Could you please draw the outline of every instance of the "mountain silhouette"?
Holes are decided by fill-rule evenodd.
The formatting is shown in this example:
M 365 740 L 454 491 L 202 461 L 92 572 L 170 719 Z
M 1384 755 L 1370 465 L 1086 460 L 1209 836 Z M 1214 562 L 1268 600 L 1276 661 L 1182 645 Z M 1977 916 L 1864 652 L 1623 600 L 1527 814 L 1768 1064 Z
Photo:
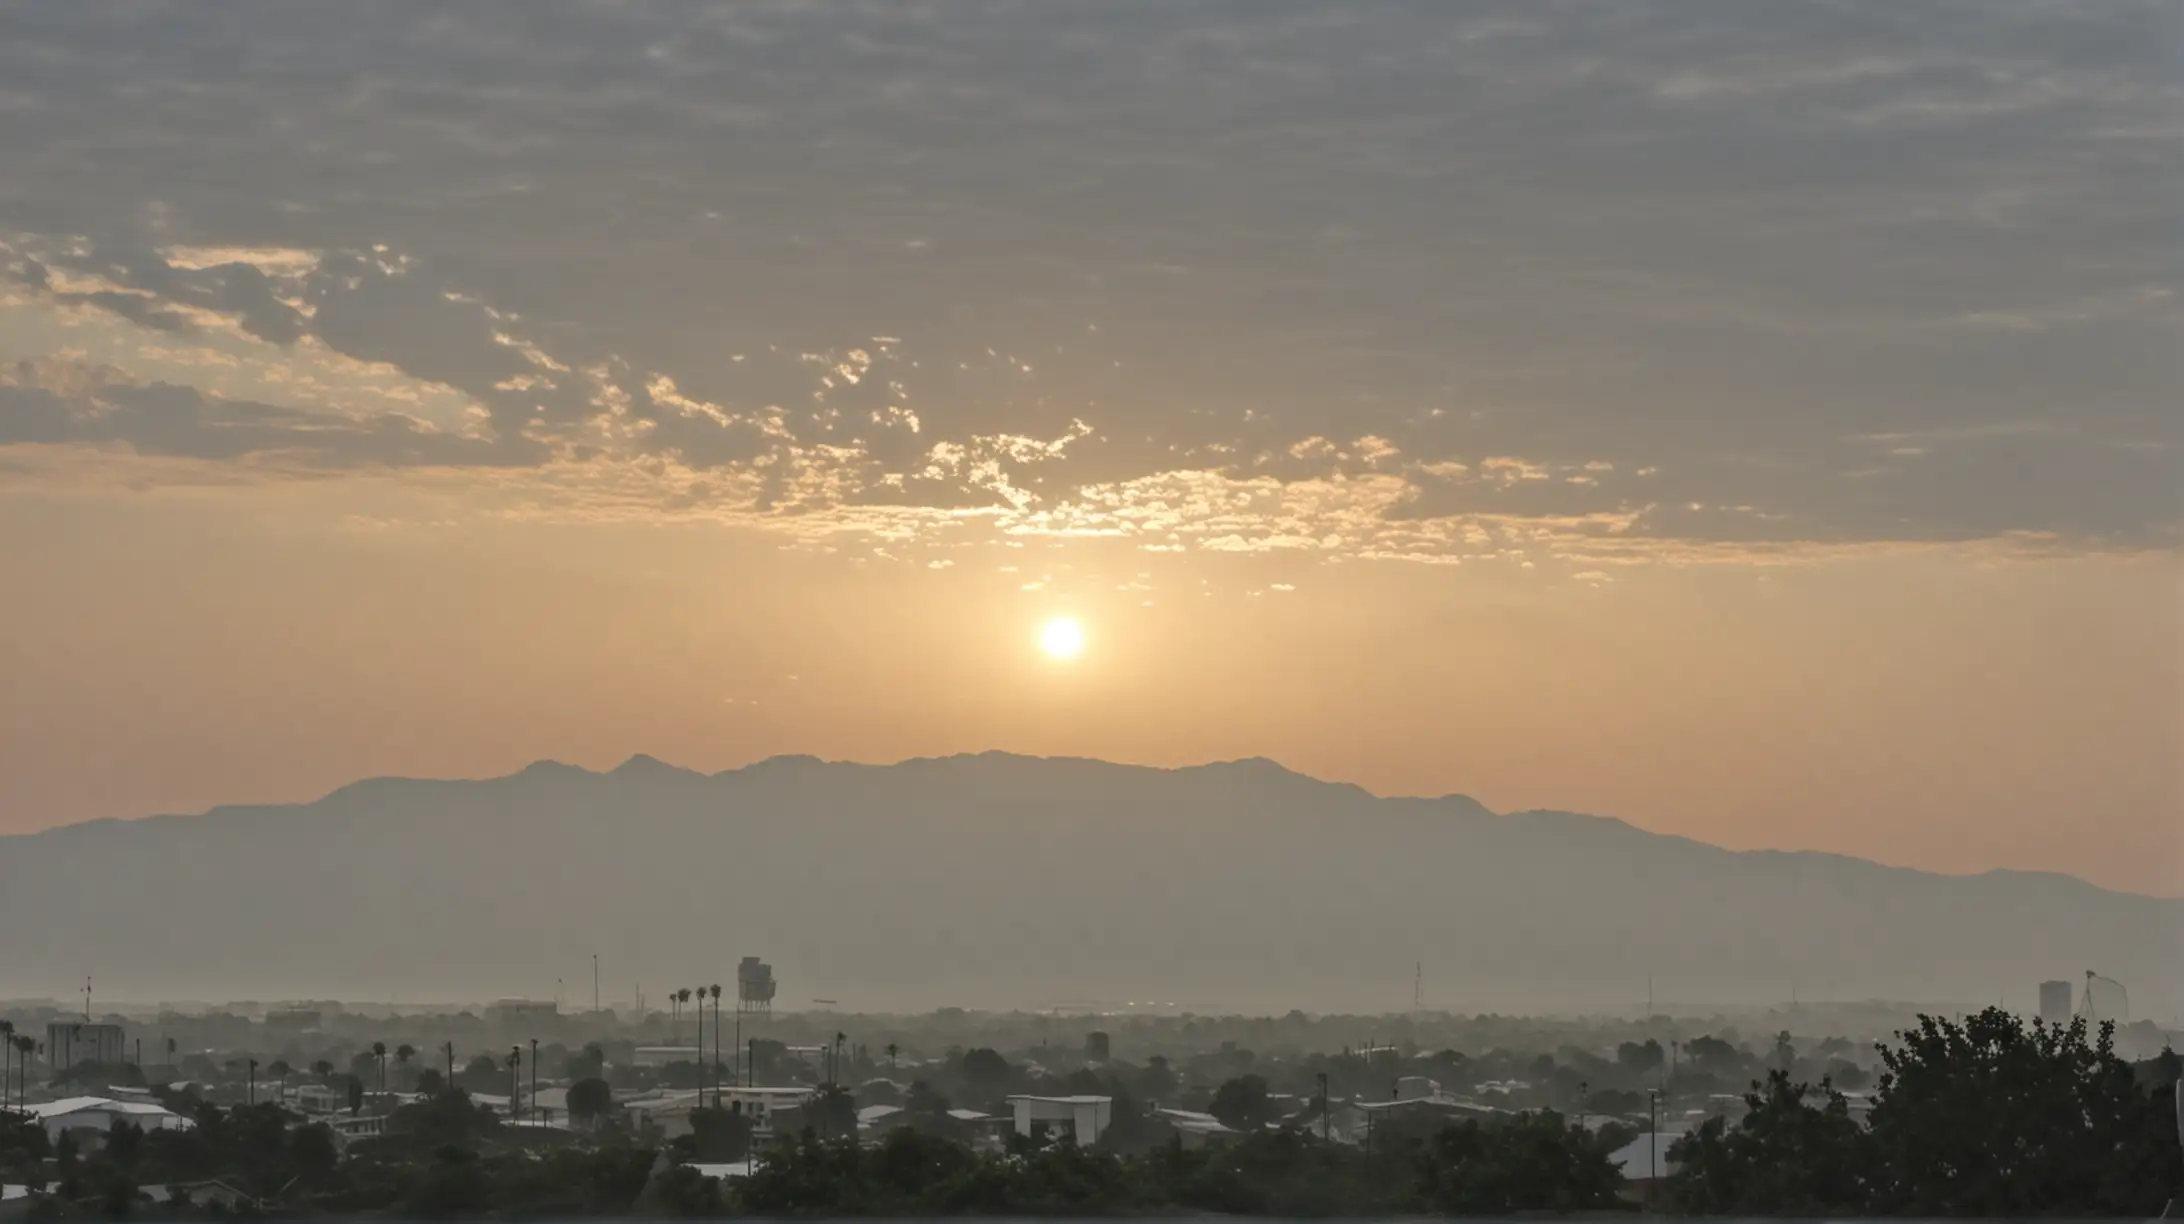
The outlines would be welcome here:
M 562 977 L 570 1001 L 589 1003 L 591 954 L 602 957 L 607 1001 L 730 977 L 739 955 L 766 956 L 784 979 L 782 1006 L 821 996 L 866 1009 L 1035 1006 L 1056 1001 L 1173 1002 L 1209 1010 L 1391 1012 L 1410 1006 L 1415 965 L 1423 968 L 1429 1005 L 1465 1012 L 1632 1006 L 1645 997 L 1718 1002 L 1872 998 L 2029 1004 L 2035 982 L 2095 969 L 2129 983 L 2138 1014 L 2169 1014 L 2184 902 L 2110 892 L 2065 876 L 2010 871 L 1955 878 L 1819 853 L 1735 852 L 1597 817 L 1548 810 L 1499 815 L 1467 797 L 1382 798 L 1255 759 L 1173 769 L 986 753 L 874 766 L 786 756 L 710 776 L 639 755 L 605 774 L 547 761 L 491 781 L 361 780 L 310 804 L 217 808 L 201 815 L 93 822 L 0 839 L 0 928 L 8 931 L 8 978 L 53 990 L 90 972 L 119 996 L 141 999 L 332 997 L 417 1000 L 549 997 Z

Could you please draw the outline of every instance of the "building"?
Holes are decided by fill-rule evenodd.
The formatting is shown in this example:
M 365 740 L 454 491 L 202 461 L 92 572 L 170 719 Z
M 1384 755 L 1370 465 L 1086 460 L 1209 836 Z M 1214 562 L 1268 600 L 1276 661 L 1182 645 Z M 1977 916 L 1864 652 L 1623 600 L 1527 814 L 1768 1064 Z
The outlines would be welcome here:
M 1641 1133 L 1634 1141 L 1613 1153 L 1609 1158 L 1623 1178 L 1623 1197 L 1635 1201 L 1648 1201 L 1658 1187 L 1676 1172 L 1678 1165 L 1668 1159 L 1668 1150 L 1684 1135 L 1674 1132 Z
M 805 1086 L 774 1087 L 732 1086 L 706 1095 L 717 1096 L 723 1108 L 738 1109 L 751 1119 L 754 1139 L 770 1139 L 775 1133 L 774 1116 L 778 1111 L 803 1109 L 816 1094 L 816 1088 Z
M 122 1101 L 101 1097 L 78 1097 L 27 1105 L 22 1113 L 46 1130 L 50 1141 L 57 1143 L 63 1134 L 73 1131 L 107 1132 L 118 1124 L 127 1123 L 144 1130 L 186 1130 L 194 1128 L 194 1122 L 155 1103 L 144 1101 Z
M 691 1133 L 690 1113 L 695 1109 L 712 1107 L 717 1096 L 721 1108 L 741 1111 L 751 1121 L 754 1140 L 770 1140 L 776 1132 L 776 1115 L 784 1115 L 793 1126 L 796 1112 L 809 1102 L 817 1090 L 807 1086 L 779 1087 L 725 1086 L 719 1089 L 675 1091 L 627 1099 L 619 1103 L 630 1115 L 671 1138 Z
M 2068 980 L 2043 981 L 2038 988 L 2038 1017 L 2044 1022 L 2051 1025 L 2067 1025 L 2074 1014 L 2073 984 Z
M 1112 1097 L 1086 1095 L 1055 1097 L 1013 1095 L 1007 1098 L 1013 1108 L 1015 1131 L 1024 1137 L 1037 1137 L 1065 1129 L 1079 1147 L 1091 1147 L 1112 1122 Z
M 1211 1115 L 1201 1112 L 1164 1108 L 1156 1108 L 1151 1111 L 1152 1116 L 1167 1124 L 1181 1148 L 1191 1149 L 1232 1138 L 1238 1133 Z
M 104 1066 L 123 1064 L 127 1061 L 123 1028 L 119 1025 L 76 1021 L 56 1021 L 48 1024 L 45 1054 L 49 1065 L 56 1070 L 66 1070 L 88 1063 Z

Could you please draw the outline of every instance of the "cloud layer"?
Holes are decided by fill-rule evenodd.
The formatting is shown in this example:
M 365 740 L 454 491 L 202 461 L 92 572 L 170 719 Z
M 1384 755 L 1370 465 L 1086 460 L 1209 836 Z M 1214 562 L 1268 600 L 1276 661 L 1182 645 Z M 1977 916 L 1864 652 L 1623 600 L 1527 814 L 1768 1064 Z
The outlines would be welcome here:
M 1113 535 L 1148 547 L 1442 559 L 1540 552 L 1613 559 L 1938 541 L 2030 541 L 2061 548 L 2173 547 L 2179 537 L 2179 256 L 2172 229 L 2184 174 L 2184 93 L 2168 51 L 2182 31 L 2173 5 L 2009 6 L 1014 4 L 17 6 L 0 11 L 0 320 L 21 333 L 59 336 L 0 378 L 0 475 L 94 451 L 295 477 L 412 468 L 538 478 L 575 506 L 725 517 L 793 532 L 914 536 L 975 522 L 1003 532 Z

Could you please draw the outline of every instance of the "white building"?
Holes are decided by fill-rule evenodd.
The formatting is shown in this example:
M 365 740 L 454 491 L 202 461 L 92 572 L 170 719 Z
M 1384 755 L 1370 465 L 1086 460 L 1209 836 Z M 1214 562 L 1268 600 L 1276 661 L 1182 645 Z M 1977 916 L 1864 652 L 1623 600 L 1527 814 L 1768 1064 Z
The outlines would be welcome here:
M 1640 1134 L 1634 1141 L 1613 1153 L 1609 1158 L 1623 1177 L 1626 1197 L 1647 1198 L 1656 1183 L 1664 1182 L 1677 1171 L 1678 1165 L 1667 1158 L 1668 1150 L 1683 1137 L 1683 1133 L 1670 1131 Z
M 99 1065 L 119 1065 L 127 1061 L 123 1029 L 119 1025 L 79 1021 L 56 1021 L 48 1024 L 45 1056 L 49 1065 L 56 1070 L 67 1070 L 88 1062 Z
M 740 1111 L 751 1120 L 754 1139 L 764 1141 L 775 1135 L 775 1117 L 780 1111 L 800 1109 L 814 1097 L 816 1089 L 806 1086 L 775 1087 L 725 1086 L 717 1091 L 720 1108 Z M 671 1138 L 691 1132 L 689 1116 L 694 1109 L 713 1107 L 716 1095 L 715 1089 L 664 1092 L 651 1096 L 629 1098 L 619 1103 L 633 1116 L 645 1120 Z
M 80 1130 L 109 1131 L 119 1124 L 128 1123 L 144 1130 L 186 1130 L 195 1128 L 194 1122 L 156 1103 L 141 1101 L 122 1101 L 101 1097 L 76 1097 L 56 1101 L 30 1104 L 22 1112 L 46 1130 L 50 1141 L 57 1142 L 65 1132 Z
M 1054 1131 L 1065 1127 L 1079 1147 L 1090 1147 L 1112 1122 L 1112 1097 L 1086 1095 L 1055 1097 L 1012 1095 L 1008 1099 L 1013 1109 L 1015 1129 L 1019 1135 L 1029 1137 L 1040 1131 Z

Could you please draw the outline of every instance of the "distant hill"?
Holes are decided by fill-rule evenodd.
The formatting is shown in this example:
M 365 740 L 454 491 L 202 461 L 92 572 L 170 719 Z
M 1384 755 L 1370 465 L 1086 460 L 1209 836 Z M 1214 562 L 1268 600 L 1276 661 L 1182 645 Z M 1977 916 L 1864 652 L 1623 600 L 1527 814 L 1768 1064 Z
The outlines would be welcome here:
M 0 993 L 58 989 L 88 971 L 122 997 L 548 997 L 562 976 L 570 1002 L 589 1002 L 591 954 L 601 955 L 609 1000 L 731 978 L 739 954 L 775 962 L 787 1007 L 825 996 L 851 1007 L 1013 1006 L 1077 1000 L 1179 1002 L 1207 1008 L 1396 1011 L 1410 1006 L 1414 964 L 1423 964 L 1428 1004 L 1467 1012 L 1640 1003 L 1650 974 L 1660 998 L 1742 1001 L 1865 997 L 2029 1004 L 2036 981 L 2098 969 L 2129 984 L 2138 1014 L 2172 1014 L 2184 949 L 2184 902 L 2118 894 L 2063 876 L 2002 872 L 1951 878 L 1821 853 L 1738 853 L 1596 817 L 1551 811 L 1496 815 L 1469 798 L 1388 799 L 1251 760 L 1171 770 L 988 753 L 874 767 L 785 756 L 708 777 L 640 756 L 605 774 L 548 762 L 487 781 L 365 780 L 306 805 L 219 808 L 198 816 L 95 822 L 0 840 Z

